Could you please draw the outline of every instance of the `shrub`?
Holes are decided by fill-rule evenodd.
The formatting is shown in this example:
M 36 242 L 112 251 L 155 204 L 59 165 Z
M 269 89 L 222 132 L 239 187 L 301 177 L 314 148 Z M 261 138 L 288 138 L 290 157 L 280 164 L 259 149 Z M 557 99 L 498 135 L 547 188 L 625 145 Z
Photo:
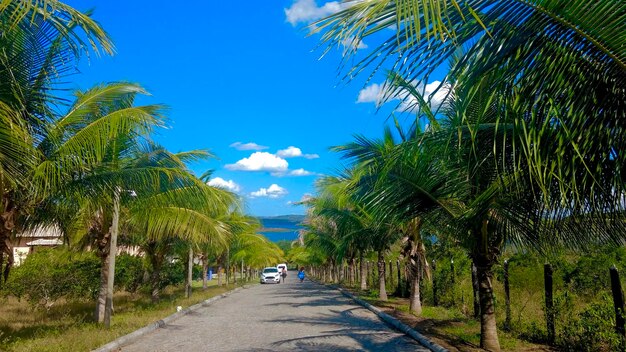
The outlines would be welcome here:
M 26 298 L 33 306 L 38 304 L 48 307 L 56 300 L 63 297 L 74 298 L 84 298 L 93 299 L 98 294 L 100 273 L 100 260 L 92 253 L 82 253 L 72 252 L 62 248 L 42 249 L 28 256 L 22 265 L 14 269 L 3 290 L 4 295 L 11 295 L 21 298 Z
M 145 270 L 142 258 L 127 254 L 121 254 L 116 258 L 115 279 L 115 285 L 118 290 L 124 290 L 128 292 L 136 292 L 139 287 L 143 284 L 143 278 Z
M 571 351 L 610 351 L 619 350 L 620 342 L 620 337 L 615 332 L 614 327 L 615 321 L 614 310 L 610 294 L 602 294 L 599 300 L 591 303 L 579 314 L 577 318 L 571 320 L 568 324 L 564 325 L 562 331 L 558 333 L 557 343 L 566 350 Z
M 53 302 L 61 298 L 82 299 L 96 299 L 100 286 L 101 261 L 93 252 L 74 252 L 62 247 L 51 249 L 41 249 L 29 255 L 22 265 L 14 269 L 7 283 L 3 289 L 3 294 L 27 299 L 31 304 L 49 307 Z M 115 280 L 116 288 L 133 292 L 137 290 L 141 284 L 144 270 L 141 258 L 125 254 L 116 257 L 116 267 Z
M 161 274 L 160 287 L 163 288 L 167 287 L 169 285 L 177 285 L 185 283 L 186 273 L 186 267 L 184 263 L 180 261 L 175 261 L 171 262 L 167 261 L 162 265 Z

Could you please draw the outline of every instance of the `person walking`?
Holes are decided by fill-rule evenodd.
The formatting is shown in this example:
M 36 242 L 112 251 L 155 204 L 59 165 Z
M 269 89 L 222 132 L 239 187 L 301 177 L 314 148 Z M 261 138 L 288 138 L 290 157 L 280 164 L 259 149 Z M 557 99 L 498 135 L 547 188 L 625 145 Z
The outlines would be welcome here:
M 304 267 L 301 267 L 298 273 L 298 277 L 300 281 L 300 282 L 304 282 L 303 281 L 305 277 Z
M 285 281 L 285 279 L 287 275 L 287 270 L 283 266 L 281 274 L 282 282 L 283 284 Z

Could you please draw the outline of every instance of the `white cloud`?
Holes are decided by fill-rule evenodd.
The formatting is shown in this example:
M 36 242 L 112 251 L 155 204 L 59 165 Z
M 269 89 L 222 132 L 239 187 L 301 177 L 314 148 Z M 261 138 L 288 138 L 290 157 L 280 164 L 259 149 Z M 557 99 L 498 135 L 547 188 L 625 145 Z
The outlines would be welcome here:
M 442 87 L 436 92 L 434 91 L 441 85 L 441 81 L 434 81 L 424 86 L 418 87 L 418 91 L 423 92 L 426 99 L 430 98 L 430 104 L 432 109 L 438 109 L 446 97 L 448 93 L 448 89 L 446 86 Z M 415 111 L 420 107 L 416 99 L 410 96 L 402 105 L 400 109 L 410 111 Z
M 442 103 L 447 94 L 448 90 L 445 86 L 441 88 L 434 94 L 432 93 L 441 85 L 441 81 L 434 81 L 424 86 L 422 85 L 417 87 L 417 90 L 424 93 L 425 100 L 430 97 L 430 102 L 432 109 L 437 109 Z M 359 92 L 357 103 L 374 103 L 378 106 L 383 102 L 385 91 L 385 84 L 373 84 L 366 87 Z M 407 93 L 401 93 L 388 99 L 388 101 L 399 100 L 403 100 L 398 110 L 415 112 L 419 107 L 418 101 Z
M 303 157 L 307 159 L 314 159 L 319 158 L 319 155 L 315 154 L 303 154 L 300 148 L 292 146 L 289 146 L 288 148 L 281 150 L 280 150 L 275 154 L 279 157 L 284 158 Z
M 302 168 L 294 170 L 288 170 L 280 172 L 272 172 L 271 175 L 275 177 L 282 177 L 291 176 L 295 177 L 304 176 L 318 175 L 319 174 L 309 171 L 308 171 Z
M 248 157 L 240 160 L 233 164 L 229 164 L 225 166 L 228 170 L 249 171 L 258 171 L 281 172 L 286 172 L 288 168 L 288 162 L 284 159 L 273 154 L 265 152 L 255 152 Z
M 261 188 L 257 191 L 249 193 L 252 198 L 262 197 L 275 198 L 279 198 L 287 194 L 288 194 L 287 190 L 284 188 L 276 184 L 272 184 L 267 188 Z
M 357 103 L 374 103 L 378 106 L 381 102 L 383 97 L 383 89 L 382 91 L 383 84 L 378 84 L 374 83 L 374 84 L 368 86 L 364 88 L 360 91 L 357 99 Z
M 310 23 L 339 11 L 347 6 L 337 1 L 326 2 L 322 7 L 318 6 L 315 0 L 296 0 L 292 5 L 292 6 L 284 10 L 286 15 L 287 21 L 294 26 L 299 23 Z
M 308 171 L 302 168 L 298 169 L 290 171 L 288 175 L 291 176 L 306 176 L 315 175 L 315 173 Z
M 281 150 L 277 150 L 279 151 L 275 154 L 278 156 L 283 158 L 298 157 L 302 156 L 302 153 L 301 149 L 293 146 L 289 146 L 288 148 Z
M 348 38 L 344 39 L 341 43 L 344 48 L 343 54 L 345 55 L 354 52 L 354 51 L 368 48 L 368 45 L 366 44 L 361 40 L 357 40 L 357 39 L 353 37 L 354 38 Z
M 262 150 L 270 148 L 269 147 L 256 144 L 256 143 L 251 142 L 247 143 L 235 142 L 229 146 L 238 150 L 255 150 L 257 151 Z
M 227 181 L 219 177 L 217 177 L 209 180 L 207 184 L 211 186 L 225 189 L 234 192 L 239 192 L 242 188 L 232 180 Z

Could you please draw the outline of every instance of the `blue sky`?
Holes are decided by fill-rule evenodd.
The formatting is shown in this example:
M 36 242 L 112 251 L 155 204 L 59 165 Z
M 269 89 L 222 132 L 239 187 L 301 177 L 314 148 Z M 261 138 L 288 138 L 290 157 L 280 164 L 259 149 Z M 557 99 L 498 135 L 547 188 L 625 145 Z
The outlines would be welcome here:
M 261 216 L 305 213 L 303 207 L 291 205 L 314 191 L 314 180 L 321 175 L 334 173 L 342 165 L 339 156 L 328 151 L 328 147 L 349 142 L 355 133 L 377 138 L 381 133 L 388 113 L 376 111 L 375 102 L 383 79 L 378 77 L 367 83 L 358 79 L 347 85 L 340 82 L 338 72 L 342 49 L 334 50 L 320 60 L 319 35 L 307 36 L 306 24 L 339 9 L 339 3 L 308 0 L 280 0 L 240 2 L 218 1 L 188 1 L 178 4 L 163 1 L 129 0 L 71 0 L 69 4 L 81 10 L 96 9 L 93 16 L 115 40 L 116 56 L 84 58 L 80 65 L 80 74 L 72 77 L 71 89 L 85 89 L 100 82 L 127 81 L 139 83 L 153 95 L 140 103 L 162 103 L 168 106 L 169 129 L 160 131 L 156 140 L 174 152 L 195 149 L 209 149 L 219 158 L 191 165 L 198 175 L 209 169 L 214 170 L 212 184 L 233 189 L 245 199 L 248 213 Z M 367 51 L 367 42 L 360 47 Z

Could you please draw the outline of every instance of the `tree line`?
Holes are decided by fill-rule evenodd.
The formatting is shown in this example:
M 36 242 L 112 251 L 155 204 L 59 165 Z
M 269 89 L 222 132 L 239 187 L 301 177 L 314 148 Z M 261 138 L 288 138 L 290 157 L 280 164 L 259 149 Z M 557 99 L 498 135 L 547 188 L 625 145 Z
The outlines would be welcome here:
M 256 233 L 258 221 L 245 215 L 240 201 L 234 193 L 207 185 L 210 172 L 200 176 L 193 175 L 188 163 L 213 157 L 207 149 L 173 153 L 152 139 L 153 132 L 167 125 L 166 106 L 158 104 L 139 105 L 136 99 L 149 93 L 139 85 L 129 82 L 102 83 L 68 96 L 62 83 L 72 79 L 81 56 L 114 54 L 114 45 L 103 28 L 86 13 L 81 12 L 59 1 L 31 1 L 13 0 L 0 3 L 0 253 L 1 285 L 9 280 L 13 261 L 12 243 L 17 234 L 33 229 L 54 228 L 62 233 L 65 244 L 74 250 L 91 251 L 99 257 L 100 283 L 96 301 L 95 320 L 109 327 L 113 308 L 113 296 L 118 243 L 140 248 L 148 263 L 152 299 L 158 300 L 163 281 L 161 270 L 178 247 L 188 254 L 187 288 L 191 291 L 191 268 L 195 257 L 200 257 L 206 271 L 209 262 L 245 261 L 248 266 L 259 267 L 279 260 L 282 253 L 277 247 Z
M 500 351 L 493 293 L 494 267 L 501 262 L 504 250 L 534 251 L 545 255 L 562 248 L 577 250 L 599 245 L 623 246 L 626 235 L 624 224 L 624 118 L 626 114 L 626 38 L 626 3 L 611 1 L 523 1 L 374 0 L 349 2 L 342 10 L 312 25 L 312 30 L 322 35 L 322 46 L 347 46 L 341 66 L 347 82 L 358 76 L 386 75 L 379 104 L 399 99 L 398 109 L 406 111 L 408 124 L 392 116 L 395 129 L 387 128 L 379 139 L 356 136 L 353 142 L 333 148 L 350 162 L 342 173 L 319 180 L 316 195 L 305 203 L 310 207 L 304 245 L 290 252 L 291 259 L 305 263 L 325 264 L 331 279 L 343 262 L 352 268 L 357 262 L 364 273 L 365 256 L 376 252 L 379 299 L 387 300 L 385 253 L 400 243 L 402 256 L 409 266 L 411 286 L 410 310 L 417 315 L 421 313 L 420 283 L 431 274 L 425 242 L 446 243 L 462 249 L 471 261 L 480 313 L 481 347 L 491 351 Z M 434 93 L 426 94 L 425 87 L 435 71 L 447 64 L 447 73 Z M 363 40 L 369 41 L 365 53 L 357 49 Z M 432 98 L 437 94 L 445 96 L 440 104 Z

